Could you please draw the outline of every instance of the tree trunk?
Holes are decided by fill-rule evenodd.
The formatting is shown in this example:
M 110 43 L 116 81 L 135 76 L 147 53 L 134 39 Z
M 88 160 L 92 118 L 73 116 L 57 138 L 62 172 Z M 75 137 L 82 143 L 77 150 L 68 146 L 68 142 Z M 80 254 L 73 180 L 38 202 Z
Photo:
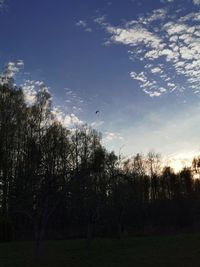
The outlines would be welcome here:
M 41 243 L 44 236 L 45 232 L 46 223 L 44 222 L 37 222 L 35 226 L 35 257 L 38 258 L 40 257 L 41 247 Z
M 122 239 L 122 226 L 120 222 L 118 222 L 118 233 L 119 239 Z
M 89 250 L 91 247 L 92 238 L 93 226 L 91 222 L 88 222 L 87 229 L 87 249 Z
M 41 241 L 41 233 L 38 221 L 35 226 L 35 258 L 38 259 L 40 255 Z

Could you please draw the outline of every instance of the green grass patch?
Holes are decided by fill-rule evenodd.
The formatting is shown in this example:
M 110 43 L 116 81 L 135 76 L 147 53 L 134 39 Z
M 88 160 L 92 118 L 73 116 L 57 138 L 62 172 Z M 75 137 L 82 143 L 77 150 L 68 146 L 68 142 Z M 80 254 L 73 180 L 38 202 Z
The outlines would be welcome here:
M 76 267 L 94 267 L 122 267 L 126 266 L 141 267 L 145 266 L 154 267 L 200 267 L 200 235 L 189 234 L 185 235 L 154 237 L 148 237 L 130 238 L 122 240 L 100 239 L 93 241 L 91 249 L 89 253 L 86 249 L 86 244 L 84 240 L 51 241 L 42 242 L 41 256 L 39 260 L 34 260 L 34 246 L 33 242 L 20 242 L 4 243 L 0 244 L 0 267 Z

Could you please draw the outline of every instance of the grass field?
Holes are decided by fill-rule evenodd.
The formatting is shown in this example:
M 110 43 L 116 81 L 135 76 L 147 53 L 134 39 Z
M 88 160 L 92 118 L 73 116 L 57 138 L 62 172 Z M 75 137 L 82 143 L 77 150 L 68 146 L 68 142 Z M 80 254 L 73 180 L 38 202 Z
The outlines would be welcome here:
M 33 255 L 33 248 L 34 246 L 32 242 L 17 242 L 0 244 L 0 267 L 66 267 L 92 266 L 97 267 L 117 267 L 128 266 L 139 267 L 148 266 L 157 267 L 161 266 L 172 267 L 184 267 L 188 266 L 195 267 L 200 267 L 200 235 L 183 235 L 163 237 L 145 237 L 133 238 L 122 240 L 114 240 L 100 239 L 93 242 L 91 250 L 88 254 L 85 248 L 85 241 L 83 240 L 53 241 L 43 242 L 42 246 L 41 259 L 36 261 Z

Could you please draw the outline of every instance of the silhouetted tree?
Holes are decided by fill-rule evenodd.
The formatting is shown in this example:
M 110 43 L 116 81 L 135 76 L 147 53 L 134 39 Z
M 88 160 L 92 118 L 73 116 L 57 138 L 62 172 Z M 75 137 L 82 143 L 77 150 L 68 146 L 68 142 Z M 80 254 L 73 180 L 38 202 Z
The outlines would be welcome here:
M 68 129 L 58 122 L 52 111 L 51 96 L 45 86 L 41 87 L 36 96 L 34 104 L 27 104 L 22 90 L 14 85 L 13 80 L 0 78 L 0 239 L 5 240 L 12 239 L 14 233 L 16 238 L 35 238 L 35 253 L 39 257 L 41 241 L 46 236 L 63 238 L 72 237 L 86 237 L 88 249 L 94 236 L 117 236 L 121 238 L 127 234 L 144 231 L 163 231 L 172 227 L 177 230 L 182 227 L 192 227 L 194 223 L 199 225 L 200 221 L 199 213 L 200 207 L 200 181 L 193 176 L 199 174 L 200 170 L 199 157 L 194 158 L 192 168 L 183 168 L 179 173 L 175 173 L 169 166 L 161 167 L 161 156 L 151 151 L 146 155 L 138 154 L 126 160 L 112 152 L 108 152 L 101 144 L 101 134 L 87 125 L 83 125 L 74 129 Z

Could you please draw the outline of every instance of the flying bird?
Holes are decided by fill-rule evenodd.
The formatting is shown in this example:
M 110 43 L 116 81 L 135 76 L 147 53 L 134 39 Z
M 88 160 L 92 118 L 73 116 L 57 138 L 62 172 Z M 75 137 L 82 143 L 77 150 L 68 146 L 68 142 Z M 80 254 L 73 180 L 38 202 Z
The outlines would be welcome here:
M 94 113 L 99 114 L 101 112 L 98 110 Z

